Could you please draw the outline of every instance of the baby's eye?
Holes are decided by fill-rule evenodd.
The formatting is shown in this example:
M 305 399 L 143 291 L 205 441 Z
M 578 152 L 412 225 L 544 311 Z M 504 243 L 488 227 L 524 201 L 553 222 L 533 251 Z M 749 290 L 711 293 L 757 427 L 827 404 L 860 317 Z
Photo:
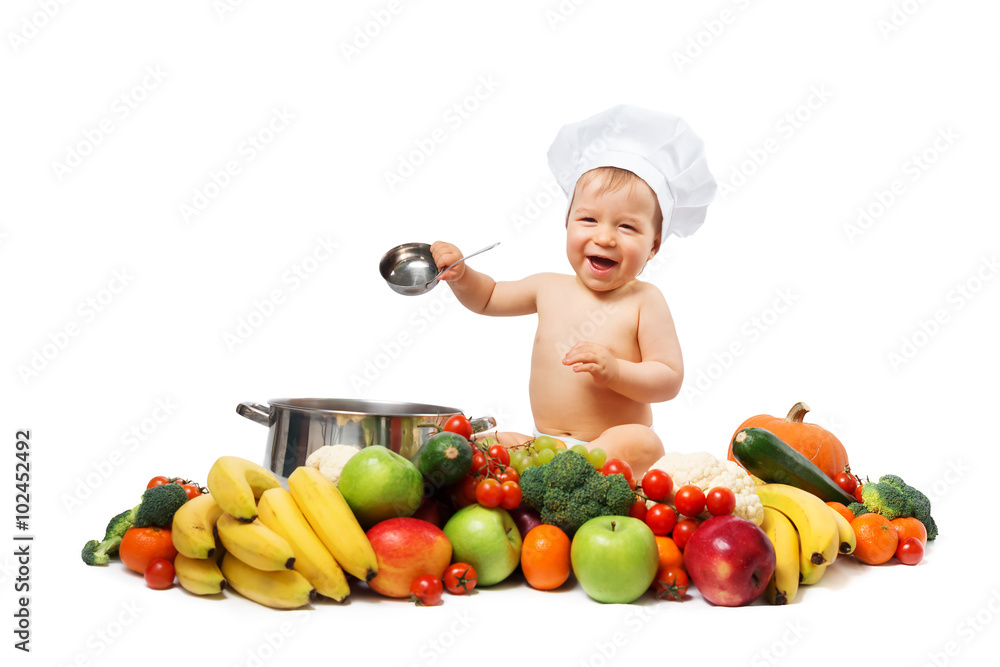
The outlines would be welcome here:
M 627 229 L 633 231 L 635 231 L 635 227 L 631 225 L 625 224 L 621 226 L 623 227 L 621 228 Z
M 581 219 L 581 221 L 585 222 L 589 222 L 593 223 L 597 220 L 591 217 L 586 217 Z

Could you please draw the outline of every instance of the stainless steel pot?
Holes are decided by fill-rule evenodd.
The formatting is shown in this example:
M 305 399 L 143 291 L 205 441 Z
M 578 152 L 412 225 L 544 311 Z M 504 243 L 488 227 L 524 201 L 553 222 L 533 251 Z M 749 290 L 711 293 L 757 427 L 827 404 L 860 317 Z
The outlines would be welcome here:
M 285 478 L 297 467 L 303 465 L 309 455 L 324 445 L 344 444 L 357 446 L 382 445 L 410 459 L 423 443 L 444 426 L 449 418 L 463 413 L 455 408 L 424 404 L 401 402 L 378 402 L 349 399 L 302 398 L 298 399 L 273 399 L 269 403 L 241 402 L 236 409 L 238 414 L 269 428 L 264 466 Z M 471 420 L 475 432 L 487 430 L 497 425 L 491 416 Z

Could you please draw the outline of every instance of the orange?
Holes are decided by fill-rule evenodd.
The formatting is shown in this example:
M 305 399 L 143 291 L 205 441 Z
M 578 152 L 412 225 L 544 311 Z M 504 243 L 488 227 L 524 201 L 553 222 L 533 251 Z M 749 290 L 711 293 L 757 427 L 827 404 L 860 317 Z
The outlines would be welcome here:
M 911 517 L 907 518 L 899 518 L 895 519 L 890 522 L 898 533 L 900 544 L 906 537 L 916 537 L 924 545 L 926 545 L 927 539 L 927 534 L 926 527 L 916 518 Z
M 866 513 L 856 518 L 851 522 L 851 526 L 855 533 L 857 541 L 857 547 L 852 554 L 864 563 L 875 565 L 885 563 L 894 556 L 900 536 L 888 519 L 876 513 Z
M 837 502 L 827 502 L 826 504 L 840 514 L 850 523 L 855 519 L 855 515 L 848 507 L 841 503 Z
M 128 568 L 143 575 L 150 561 L 159 558 L 164 558 L 172 563 L 177 553 L 172 541 L 170 530 L 156 527 L 133 527 L 128 530 L 123 537 L 119 550 L 119 554 L 122 561 Z
M 522 544 L 521 557 L 521 567 L 527 583 L 538 590 L 550 590 L 560 587 L 568 578 L 571 571 L 570 549 L 571 542 L 568 536 L 556 526 L 542 524 L 534 528 L 526 534 Z
M 683 568 L 683 554 L 672 538 L 665 536 L 655 536 L 659 558 L 659 571 L 669 567 Z

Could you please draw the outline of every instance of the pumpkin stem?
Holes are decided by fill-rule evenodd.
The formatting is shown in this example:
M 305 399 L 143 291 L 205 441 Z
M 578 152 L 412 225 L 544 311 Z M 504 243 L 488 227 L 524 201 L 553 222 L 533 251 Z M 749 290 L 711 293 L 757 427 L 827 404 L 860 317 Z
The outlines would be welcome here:
M 789 422 L 801 423 L 806 413 L 810 411 L 810 407 L 803 402 L 797 402 L 790 410 L 785 420 Z

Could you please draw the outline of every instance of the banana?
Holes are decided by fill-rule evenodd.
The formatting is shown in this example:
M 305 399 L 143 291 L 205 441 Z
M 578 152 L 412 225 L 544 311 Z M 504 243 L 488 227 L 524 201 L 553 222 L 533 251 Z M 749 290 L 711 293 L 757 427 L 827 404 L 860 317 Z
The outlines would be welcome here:
M 193 559 L 211 558 L 216 552 L 216 544 L 213 532 L 219 517 L 223 512 L 211 494 L 202 494 L 183 504 L 174 515 L 171 531 L 172 541 L 178 553 Z
M 207 479 L 208 488 L 218 504 L 224 511 L 245 522 L 251 522 L 257 517 L 256 501 L 265 490 L 281 486 L 280 482 L 269 470 L 251 461 L 236 456 L 223 456 L 216 460 L 209 472 Z
M 856 547 L 856 536 L 853 529 L 847 519 L 831 507 L 830 510 L 834 515 L 838 530 L 838 549 L 840 554 L 847 555 L 853 553 Z
M 297 505 L 320 540 L 332 554 L 341 567 L 350 574 L 364 581 L 369 581 L 377 575 L 378 565 L 374 549 L 346 501 L 334 484 L 316 468 L 297 467 L 288 478 L 290 492 Z
M 271 571 L 263 571 L 246 564 L 231 553 L 226 552 L 220 569 L 231 587 L 245 597 L 265 606 L 282 609 L 291 609 L 305 605 L 315 598 L 316 592 L 308 581 L 300 574 L 293 570 Z
M 257 569 L 268 571 L 274 571 L 294 568 L 295 554 L 288 542 L 257 519 L 250 523 L 240 521 L 228 513 L 220 516 L 217 524 L 220 538 L 226 550 L 247 564 Z
M 755 487 L 764 507 L 770 507 L 784 513 L 795 527 L 799 535 L 800 551 L 800 584 L 813 584 L 821 579 L 827 566 L 836 559 L 839 542 L 839 534 L 835 520 L 830 514 L 830 508 L 815 495 L 793 486 L 775 483 Z
M 776 567 L 766 589 L 767 598 L 773 604 L 788 604 L 794 599 L 799 585 L 800 569 L 800 551 L 798 534 L 790 520 L 778 510 L 765 506 L 761 528 L 772 542 L 776 557 Z
M 226 580 L 217 563 L 215 558 L 192 558 L 179 553 L 174 560 L 174 566 L 177 577 L 182 587 L 193 594 L 202 595 L 208 595 L 220 593 L 226 587 Z
M 350 592 L 347 580 L 342 569 L 328 549 L 324 546 L 299 509 L 290 493 L 281 487 L 264 491 L 258 503 L 259 521 L 283 538 L 289 543 L 295 554 L 294 569 L 305 577 L 316 589 L 319 594 L 339 602 L 344 600 Z

